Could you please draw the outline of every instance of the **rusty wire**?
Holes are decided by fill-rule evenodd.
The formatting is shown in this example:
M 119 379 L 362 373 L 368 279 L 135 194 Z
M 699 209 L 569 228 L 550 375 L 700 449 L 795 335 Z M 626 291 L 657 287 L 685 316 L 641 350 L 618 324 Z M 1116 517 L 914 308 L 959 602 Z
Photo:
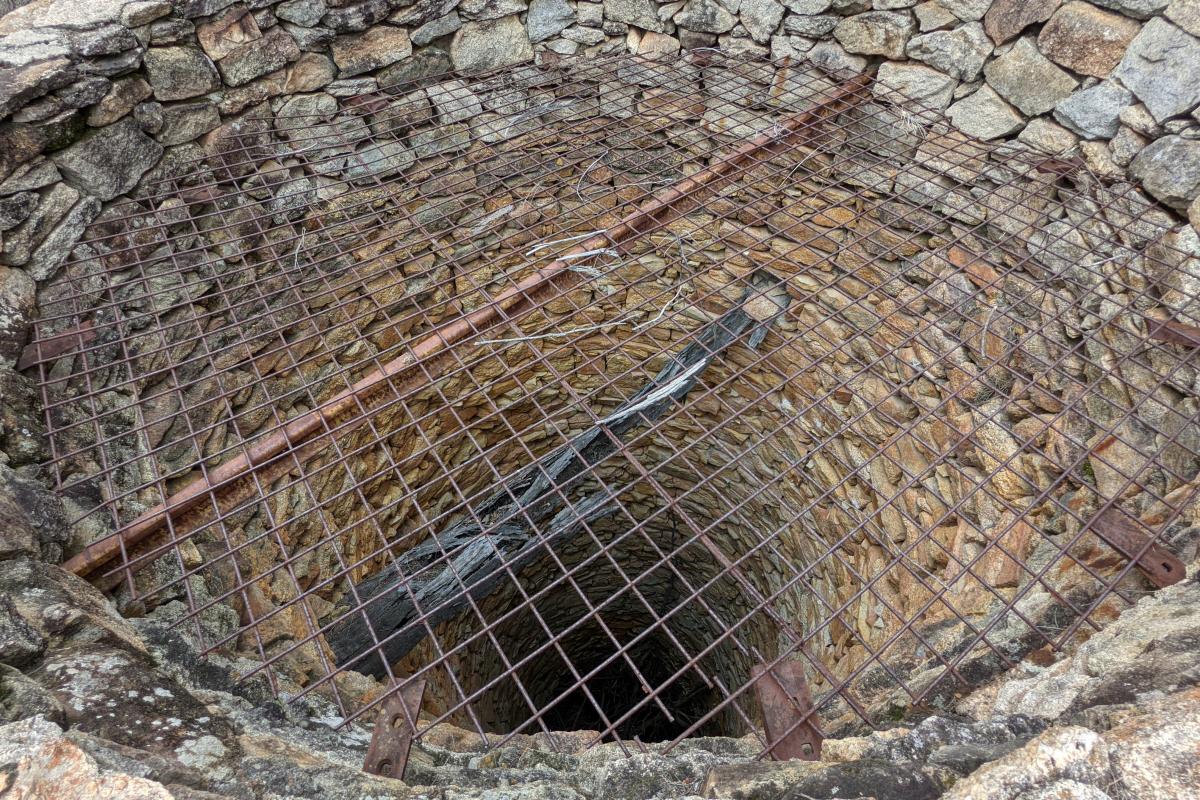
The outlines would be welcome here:
M 193 160 L 175 159 L 137 199 L 105 211 L 44 294 L 28 361 L 41 379 L 54 473 L 92 544 L 67 563 L 139 610 L 183 600 L 181 619 L 205 648 L 249 656 L 277 693 L 329 696 L 347 721 L 372 712 L 406 680 L 430 685 L 417 735 L 450 721 L 497 745 L 522 732 L 595 729 L 594 739 L 671 746 L 694 733 L 755 734 L 768 753 L 751 672 L 799 660 L 813 689 L 813 713 L 831 728 L 877 723 L 898 708 L 940 703 L 1040 647 L 1060 648 L 1147 590 L 1183 577 L 1169 539 L 1192 523 L 1199 456 L 1196 361 L 1200 300 L 1178 276 L 1199 264 L 1169 218 L 1128 185 L 1102 182 L 1080 164 L 962 137 L 935 112 L 860 78 L 696 50 L 668 63 L 621 56 L 514 70 L 462 84 L 442 75 L 339 103 L 247 117 Z M 416 610 L 404 629 L 380 635 L 371 615 L 391 598 Z M 604 458 L 559 481 L 551 463 L 576 463 L 585 433 Z M 380 676 L 390 690 L 359 692 L 345 665 Z M 487 566 L 474 580 L 459 573 L 465 563 Z M 546 490 L 520 498 L 541 477 Z

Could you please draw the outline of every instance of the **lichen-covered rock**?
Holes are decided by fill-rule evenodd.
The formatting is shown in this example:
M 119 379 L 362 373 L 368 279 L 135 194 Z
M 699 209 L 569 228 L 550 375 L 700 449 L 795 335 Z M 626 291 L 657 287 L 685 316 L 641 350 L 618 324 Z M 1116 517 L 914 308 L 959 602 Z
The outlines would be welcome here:
M 992 45 L 980 24 L 968 23 L 950 31 L 937 31 L 916 36 L 905 46 L 908 57 L 922 62 L 940 71 L 963 81 L 973 81 L 982 69 L 987 58 L 992 53 Z
M 663 26 L 658 17 L 655 5 L 648 0 L 603 0 L 603 15 L 605 19 L 629 24 L 645 30 L 663 32 Z
M 107 93 L 88 111 L 87 122 L 92 127 L 101 127 L 115 122 L 132 111 L 136 105 L 153 95 L 153 88 L 141 76 L 128 76 L 113 81 Z
M 155 136 L 156 141 L 165 146 L 175 145 L 192 141 L 220 125 L 220 117 L 215 104 L 206 101 L 194 103 L 178 103 L 165 106 L 162 112 L 162 124 Z
M 0 370 L 13 364 L 25 345 L 27 331 L 36 306 L 36 287 L 33 279 L 23 270 L 0 266 Z M 32 211 L 36 197 L 28 192 L 25 215 Z M 8 405 L 14 399 L 5 397 L 3 402 Z M 0 198 L 0 211 L 5 204 Z
M 789 15 L 784 22 L 784 28 L 789 34 L 813 38 L 824 37 L 835 29 L 842 18 L 835 15 L 819 15 L 811 16 Z
M 328 10 L 327 4 L 322 0 L 286 0 L 273 7 L 278 19 L 298 25 L 308 27 L 316 26 Z
M 1031 37 L 1026 37 L 1019 40 L 1004 54 L 991 61 L 984 69 L 987 82 L 998 94 L 1026 115 L 1035 115 L 1047 112 L 1072 92 L 1079 83 L 1076 79 L 1042 55 Z
M 468 22 L 455 33 L 451 43 L 449 57 L 455 69 L 463 73 L 479 73 L 517 64 L 531 59 L 533 54 L 528 35 L 517 14 L 494 20 Z
M 737 23 L 737 18 L 715 0 L 688 0 L 682 9 L 671 19 L 677 26 L 695 31 L 720 34 L 732 30 Z
M 880 65 L 873 91 L 877 95 L 886 97 L 889 92 L 894 91 L 901 97 L 919 102 L 931 108 L 942 110 L 950 104 L 954 90 L 959 83 L 955 78 L 926 66 L 915 64 L 900 64 L 887 62 Z
M 1106 77 L 1121 60 L 1129 44 L 1140 31 L 1140 27 L 1136 22 L 1118 14 L 1100 10 L 1086 2 L 1072 0 L 1061 7 L 1043 27 L 1038 39 L 1039 48 L 1050 60 L 1075 72 L 1096 77 Z
M 250 41 L 235 48 L 217 62 L 217 66 L 225 83 L 230 86 L 239 86 L 283 67 L 300 57 L 300 51 L 295 40 L 283 29 L 277 27 L 271 29 L 259 39 Z
M 1128 48 L 1123 59 L 1114 71 L 1113 76 L 1134 93 L 1159 123 L 1177 115 L 1190 111 L 1200 103 L 1200 40 L 1161 18 L 1156 18 L 1147 22 Z
M 916 23 L 907 11 L 874 11 L 848 17 L 838 24 L 834 31 L 835 38 L 848 52 L 867 55 L 879 55 L 894 59 L 903 59 L 907 42 L 916 30 Z
M 133 119 L 125 118 L 111 125 L 96 129 L 68 148 L 52 155 L 57 167 L 69 182 L 100 199 L 109 200 L 132 189 L 144 173 L 156 164 L 163 151 L 162 146 L 143 133 Z
M 49 449 L 42 431 L 43 420 L 39 392 L 33 378 L 6 368 L 0 368 L 0 396 L 4 401 L 0 406 L 0 449 L 6 457 L 8 467 L 14 468 L 44 463 L 49 457 Z M 0 520 L 13 526 L 0 534 L 0 559 L 24 553 L 56 563 L 61 554 L 61 544 L 66 542 L 65 525 L 54 534 L 53 542 L 40 540 L 30 547 L 13 547 L 12 542 L 26 539 L 29 529 L 20 518 L 0 512 Z M 49 502 L 52 509 L 59 506 L 54 497 L 43 490 L 33 493 L 34 503 Z M 13 490 L 8 484 L 15 473 L 6 473 L 0 483 L 7 486 L 0 490 L 0 498 Z M 31 490 L 42 489 L 31 481 Z M 0 499 L 0 509 L 9 501 Z M 51 515 L 57 518 L 60 510 Z
M 1094 0 L 1094 4 L 1117 11 L 1127 16 L 1137 19 L 1148 19 L 1152 16 L 1161 12 L 1166 8 L 1171 0 Z
M 989 86 L 985 84 L 974 93 L 950 106 L 946 113 L 957 128 L 967 134 L 984 140 L 997 138 L 1009 135 L 1021 130 L 1025 123 L 1024 118 Z
M 1120 113 L 1133 104 L 1133 95 L 1116 81 L 1106 81 L 1091 88 L 1076 92 L 1057 104 L 1054 110 L 1054 116 L 1057 121 L 1085 139 L 1109 139 L 1116 135 L 1120 122 Z
M 983 19 L 985 31 L 996 45 L 1004 44 L 1020 35 L 1027 27 L 1048 20 L 1061 5 L 1062 0 L 994 0 Z
M 214 770 L 222 768 L 227 757 L 236 754 L 236 736 L 228 722 L 209 713 L 205 705 L 194 698 L 184 686 L 158 672 L 146 656 L 107 646 L 75 644 L 49 651 L 31 676 L 54 694 L 66 710 L 67 719 L 74 729 L 131 747 L 179 757 L 184 764 Z
M 72 798 L 76 800 L 106 800 L 119 797 L 123 800 L 174 800 L 176 796 L 160 783 L 119 772 L 102 771 L 93 759 L 77 746 L 65 738 L 60 727 L 40 717 L 28 719 L 0 726 L 0 761 L 9 766 L 4 772 L 3 785 L 6 792 L 21 798 Z
M 1165 204 L 1180 211 L 1186 211 L 1188 207 L 1200 194 L 1200 141 L 1176 136 L 1166 136 L 1151 143 L 1140 152 L 1130 165 L 1130 173 L 1142 183 L 1148 192 Z
M 1006 800 L 1064 779 L 1077 780 L 1089 784 L 1102 781 L 1108 769 L 1108 748 L 1100 735 L 1083 727 L 1064 727 L 1049 730 L 1031 741 L 1027 745 L 983 766 L 966 778 L 954 785 L 944 796 L 944 800 Z
M 771 36 L 776 30 L 784 14 L 784 7 L 773 0 L 742 0 L 739 7 L 739 19 L 756 42 L 765 43 L 769 41 Z
M 1067 152 L 1077 145 L 1079 139 L 1077 135 L 1051 120 L 1045 117 L 1038 117 L 1030 121 L 1018 136 L 1018 140 L 1044 153 L 1056 155 Z
M 53 495 L 36 481 L 23 477 L 7 466 L 0 465 L 0 559 L 27 558 L 57 560 L 67 539 L 67 521 L 61 505 Z M 13 579 L 7 581 L 0 576 L 0 586 L 13 591 L 21 589 L 20 576 L 24 573 L 18 562 L 0 568 L 0 574 L 11 571 Z M 5 398 L 11 403 L 11 395 Z
M 143 56 L 147 76 L 156 98 L 161 101 L 180 100 L 198 96 L 217 89 L 220 85 L 220 78 L 209 57 L 195 47 L 150 47 Z

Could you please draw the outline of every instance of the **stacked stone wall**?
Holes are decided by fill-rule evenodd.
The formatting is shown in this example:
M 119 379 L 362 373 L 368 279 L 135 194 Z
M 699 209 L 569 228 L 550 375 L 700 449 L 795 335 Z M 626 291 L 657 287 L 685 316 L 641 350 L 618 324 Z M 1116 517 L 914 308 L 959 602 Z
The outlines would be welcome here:
M 0 17 L 0 265 L 24 272 L 4 275 L 5 305 L 18 313 L 31 302 L 30 285 L 52 274 L 102 204 L 130 191 L 165 154 L 218 135 L 247 115 L 278 108 L 289 96 L 318 91 L 343 98 L 453 69 L 470 74 L 536 60 L 628 50 L 655 57 L 701 46 L 771 58 L 789 57 L 840 70 L 877 69 L 879 80 L 946 112 L 961 130 L 983 139 L 1015 137 L 1049 154 L 1077 153 L 1098 173 L 1114 177 L 1127 172 L 1161 202 L 1196 223 L 1200 210 L 1200 14 L 1193 0 L 1069 0 L 790 0 L 652 2 L 648 0 L 483 0 L 461 3 L 450 0 L 131 0 L 35 0 Z

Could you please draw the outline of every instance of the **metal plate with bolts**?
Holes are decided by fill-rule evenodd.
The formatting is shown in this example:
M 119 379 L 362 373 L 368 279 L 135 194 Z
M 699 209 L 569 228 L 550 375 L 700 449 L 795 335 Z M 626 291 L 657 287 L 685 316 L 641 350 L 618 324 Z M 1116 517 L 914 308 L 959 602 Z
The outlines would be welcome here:
M 363 770 L 368 773 L 398 779 L 403 778 L 407 764 L 427 680 L 423 678 L 408 682 L 390 696 L 382 706 L 364 762 Z
M 757 698 L 761 708 L 770 757 L 779 761 L 793 759 L 819 761 L 823 738 L 813 706 L 802 663 L 797 661 L 786 661 L 770 669 L 763 665 L 755 665 L 751 671 Z
M 1153 535 L 1138 521 L 1117 507 L 1109 507 L 1092 522 L 1092 530 L 1111 547 L 1128 559 L 1133 560 L 1138 568 L 1159 588 L 1173 585 L 1186 577 L 1186 568 L 1180 559 L 1154 539 Z

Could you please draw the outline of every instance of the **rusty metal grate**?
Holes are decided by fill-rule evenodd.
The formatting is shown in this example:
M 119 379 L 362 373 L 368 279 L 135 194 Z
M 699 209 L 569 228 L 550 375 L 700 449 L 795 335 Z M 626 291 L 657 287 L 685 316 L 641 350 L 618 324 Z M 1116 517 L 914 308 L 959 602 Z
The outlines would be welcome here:
M 881 721 L 898 709 L 938 703 L 1040 647 L 1059 647 L 1151 588 L 1183 577 L 1169 540 L 1193 522 L 1200 453 L 1196 359 L 1200 247 L 1129 185 L 1102 183 L 1079 164 L 962 137 L 938 114 L 863 78 L 696 51 L 666 63 L 621 56 L 524 68 L 463 83 L 445 75 L 340 102 L 315 94 L 243 121 L 193 155 L 166 163 L 149 192 L 104 214 L 40 298 L 43 315 L 26 359 L 41 378 L 55 474 L 89 546 L 67 563 L 138 609 L 176 601 L 205 647 L 246 656 L 282 695 L 328 694 L 348 719 L 374 713 L 404 685 L 426 682 L 417 734 L 448 720 L 495 744 L 520 733 L 590 729 L 600 739 L 668 747 L 693 734 L 758 735 L 764 752 L 791 752 L 785 737 Z M 367 689 L 346 668 L 383 678 L 388 691 Z

